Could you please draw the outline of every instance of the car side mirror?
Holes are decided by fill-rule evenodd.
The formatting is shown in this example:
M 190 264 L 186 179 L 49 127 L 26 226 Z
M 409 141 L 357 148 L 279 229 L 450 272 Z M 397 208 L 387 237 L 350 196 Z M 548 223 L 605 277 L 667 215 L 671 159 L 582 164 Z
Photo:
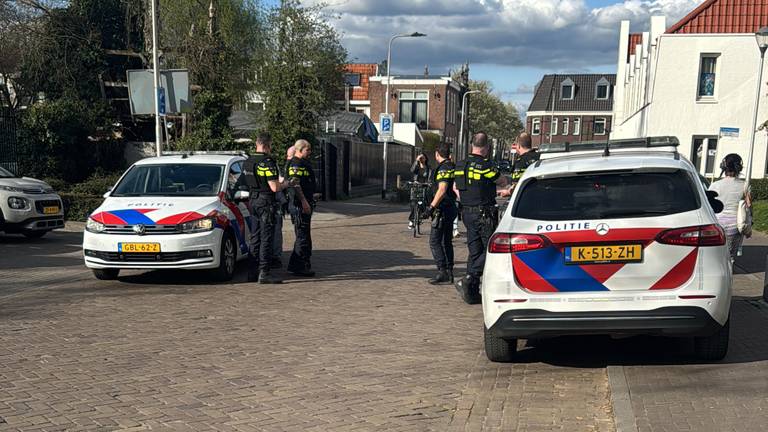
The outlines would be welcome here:
M 250 192 L 248 191 L 239 190 L 235 192 L 234 197 L 234 201 L 248 201 L 250 198 Z
M 716 214 L 722 212 L 724 208 L 724 204 L 718 199 L 716 199 L 718 193 L 714 191 L 707 190 L 706 195 L 709 203 L 713 210 Z

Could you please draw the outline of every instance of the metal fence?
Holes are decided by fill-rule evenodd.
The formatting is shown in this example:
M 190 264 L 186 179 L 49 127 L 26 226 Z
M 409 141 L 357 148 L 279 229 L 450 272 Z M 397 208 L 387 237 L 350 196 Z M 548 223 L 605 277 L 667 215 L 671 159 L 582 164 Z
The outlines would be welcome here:
M 383 175 L 383 143 L 353 142 L 350 149 L 351 186 L 374 185 L 381 185 Z M 388 184 L 391 186 L 398 175 L 404 178 L 408 176 L 409 170 L 415 156 L 415 147 L 406 145 L 390 144 L 387 146 L 388 172 Z
M 20 146 L 18 132 L 18 118 L 11 110 L 0 107 L 0 166 L 15 172 L 17 172 L 19 167 L 19 160 Z

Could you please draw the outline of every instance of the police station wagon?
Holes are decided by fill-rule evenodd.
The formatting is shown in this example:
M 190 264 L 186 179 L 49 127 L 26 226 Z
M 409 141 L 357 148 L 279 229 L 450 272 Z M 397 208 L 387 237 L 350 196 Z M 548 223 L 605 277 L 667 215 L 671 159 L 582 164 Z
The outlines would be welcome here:
M 83 243 L 85 265 L 92 269 L 97 279 L 116 279 L 121 269 L 208 269 L 218 280 L 228 280 L 232 278 L 237 260 L 247 257 L 250 215 L 245 203 L 247 192 L 235 190 L 245 157 L 238 155 L 204 154 L 182 154 L 144 159 L 131 166 L 112 189 L 106 193 L 104 203 L 91 214 L 87 222 Z
M 677 152 L 678 141 L 670 136 L 604 143 L 554 144 L 542 147 L 542 160 L 528 168 L 510 199 L 510 204 L 489 244 L 481 291 L 484 317 L 485 347 L 488 358 L 493 361 L 513 361 L 518 339 L 542 338 L 566 335 L 587 334 L 627 335 L 644 334 L 694 338 L 694 348 L 701 358 L 712 360 L 724 358 L 728 347 L 732 273 L 724 232 L 717 223 L 713 208 L 719 205 L 705 192 L 695 167 Z

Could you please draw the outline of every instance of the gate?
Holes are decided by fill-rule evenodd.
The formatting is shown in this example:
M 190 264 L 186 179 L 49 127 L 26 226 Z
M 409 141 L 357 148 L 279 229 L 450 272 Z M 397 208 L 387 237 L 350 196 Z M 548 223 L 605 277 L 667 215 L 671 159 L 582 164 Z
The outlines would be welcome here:
M 0 166 L 18 174 L 20 146 L 18 132 L 18 118 L 11 110 L 0 107 Z

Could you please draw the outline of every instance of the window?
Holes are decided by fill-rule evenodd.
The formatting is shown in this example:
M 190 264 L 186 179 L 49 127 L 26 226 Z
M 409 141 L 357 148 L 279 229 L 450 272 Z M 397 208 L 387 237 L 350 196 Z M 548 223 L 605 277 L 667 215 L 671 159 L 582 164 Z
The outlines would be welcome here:
M 357 73 L 345 73 L 344 76 L 344 81 L 345 85 L 353 87 L 359 87 L 361 84 L 361 74 Z
M 515 217 L 525 219 L 552 221 L 641 217 L 649 217 L 675 214 L 695 210 L 701 206 L 693 179 L 683 170 L 652 172 L 647 171 L 591 174 L 538 179 L 532 179 L 525 183 L 513 211 Z
M 604 118 L 597 118 L 594 120 L 593 131 L 594 135 L 605 135 L 606 133 L 606 119 Z
M 243 162 L 236 162 L 231 165 L 228 176 L 227 183 L 227 191 L 231 199 L 235 193 L 238 185 L 238 181 L 242 173 Z
M 539 118 L 533 118 L 532 121 L 531 131 L 532 135 L 540 135 L 541 131 L 541 127 L 540 120 Z
M 428 125 L 428 91 L 400 91 L 400 98 L 399 122 L 404 123 L 416 123 L 420 129 L 427 129 Z
M 561 99 L 566 100 L 572 100 L 574 97 L 574 87 L 575 89 L 574 82 L 569 78 L 561 83 L 560 91 Z
M 557 135 L 558 131 L 558 118 L 554 118 L 552 121 L 551 130 L 551 134 L 552 136 Z
M 580 122 L 581 124 L 580 118 L 577 118 L 573 119 L 573 135 L 578 136 L 580 135 Z
M 706 160 L 705 173 L 710 174 L 714 173 L 715 164 L 716 162 L 718 139 L 716 138 L 708 138 L 707 141 L 707 149 Z
M 700 99 L 715 98 L 716 82 L 717 60 L 719 55 L 707 54 L 702 56 L 700 62 L 700 70 L 698 88 L 698 96 Z
M 569 133 L 569 119 L 567 118 L 565 119 L 563 119 L 562 131 L 562 135 L 568 135 Z
M 600 100 L 607 100 L 609 97 L 610 84 L 606 78 L 602 77 L 596 84 L 596 92 L 595 99 Z

